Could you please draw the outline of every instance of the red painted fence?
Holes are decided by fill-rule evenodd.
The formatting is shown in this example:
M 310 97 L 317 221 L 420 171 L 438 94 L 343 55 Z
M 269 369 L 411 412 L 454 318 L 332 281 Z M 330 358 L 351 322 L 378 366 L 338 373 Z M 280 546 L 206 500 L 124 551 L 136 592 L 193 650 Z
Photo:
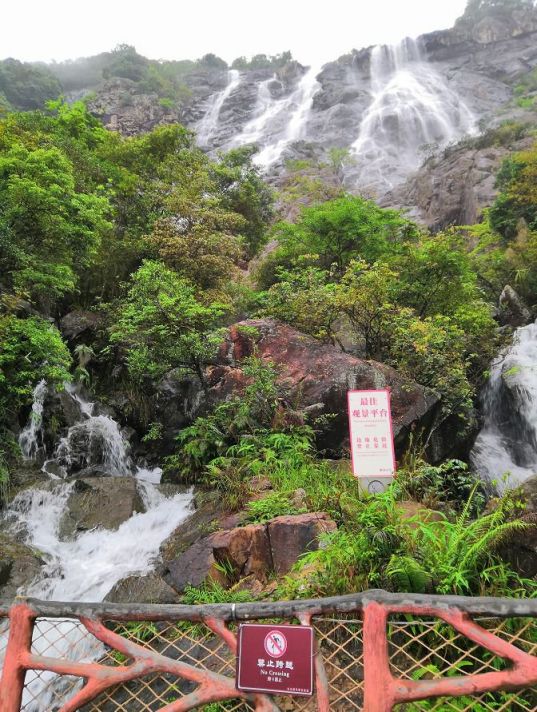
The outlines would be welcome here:
M 0 607 L 0 658 L 4 658 L 0 689 L 0 712 L 75 712 L 154 711 L 181 712 L 206 705 L 208 712 L 219 710 L 251 710 L 271 712 L 278 710 L 388 712 L 393 709 L 404 710 L 470 711 L 537 710 L 537 600 L 447 597 L 371 591 L 348 596 L 305 601 L 193 606 L 171 605 L 69 604 L 19 599 L 10 607 Z M 316 692 L 314 698 L 279 698 L 240 692 L 235 689 L 234 672 L 237 621 L 297 622 L 314 626 L 316 634 L 315 662 Z

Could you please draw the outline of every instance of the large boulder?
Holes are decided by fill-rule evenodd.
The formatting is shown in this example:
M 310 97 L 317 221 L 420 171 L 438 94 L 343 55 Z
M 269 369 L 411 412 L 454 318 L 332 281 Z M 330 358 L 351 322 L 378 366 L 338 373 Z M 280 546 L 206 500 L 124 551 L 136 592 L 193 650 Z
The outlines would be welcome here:
M 196 542 L 177 558 L 166 563 L 167 570 L 163 580 L 180 594 L 189 586 L 198 587 L 209 580 L 213 580 L 222 584 L 226 584 L 226 576 L 217 566 L 213 551 L 211 537 L 207 537 Z
M 324 513 L 309 513 L 298 515 L 285 515 L 274 518 L 267 526 L 274 568 L 275 572 L 281 575 L 289 572 L 300 556 L 307 552 L 317 550 L 319 546 L 319 538 L 322 534 L 332 532 L 337 529 L 335 522 Z
M 500 317 L 503 324 L 511 326 L 515 328 L 527 325 L 531 320 L 531 312 L 518 293 L 510 285 L 506 285 L 501 293 L 499 301 L 500 309 Z
M 395 444 L 402 449 L 410 432 L 426 430 L 433 420 L 438 402 L 437 396 L 431 391 L 404 377 L 391 367 L 372 361 L 363 360 L 297 331 L 290 326 L 271 319 L 242 321 L 232 326 L 220 350 L 218 364 L 207 371 L 208 392 L 206 404 L 213 406 L 241 391 L 246 382 L 241 366 L 243 359 L 255 353 L 262 359 L 272 362 L 278 370 L 280 384 L 287 394 L 287 399 L 293 406 L 315 417 L 329 416 L 319 428 L 318 443 L 320 448 L 339 455 L 348 447 L 347 392 L 356 389 L 361 390 L 390 388 Z M 255 338 L 250 334 L 253 327 L 256 333 Z
M 317 512 L 299 515 L 280 516 L 265 524 L 250 525 L 217 532 L 195 542 L 185 551 L 173 559 L 164 562 L 164 580 L 178 592 L 182 592 L 187 585 L 198 586 L 209 580 L 215 580 L 227 587 L 246 577 L 265 584 L 273 572 L 280 575 L 288 573 L 302 554 L 319 549 L 321 534 L 336 530 L 336 524 L 326 514 Z
M 145 508 L 137 487 L 137 481 L 131 477 L 89 477 L 76 480 L 67 502 L 66 513 L 62 519 L 60 529 L 63 537 L 74 536 L 77 532 L 98 527 L 110 530 L 116 530 L 135 513 L 144 512 Z
M 217 533 L 211 539 L 213 554 L 217 563 L 228 573 L 228 578 L 237 579 L 253 574 L 258 580 L 265 581 L 269 572 L 273 569 L 273 562 L 267 526 L 254 524 L 243 527 L 238 527 L 231 530 Z
M 173 604 L 179 602 L 179 596 L 157 573 L 152 573 L 144 576 L 130 576 L 118 582 L 105 597 L 104 601 L 118 603 L 130 603 Z
M 60 321 L 60 328 L 63 335 L 68 341 L 76 342 L 81 336 L 93 338 L 97 330 L 102 326 L 103 322 L 102 316 L 95 312 L 91 312 L 86 310 L 75 310 L 66 314 Z

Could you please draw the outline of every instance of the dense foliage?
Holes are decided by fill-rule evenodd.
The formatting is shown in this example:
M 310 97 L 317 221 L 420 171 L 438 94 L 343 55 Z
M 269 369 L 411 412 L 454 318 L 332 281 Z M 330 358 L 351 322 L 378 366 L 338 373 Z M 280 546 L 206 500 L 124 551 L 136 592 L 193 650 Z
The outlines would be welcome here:
M 363 358 L 385 362 L 437 394 L 441 403 L 435 428 L 448 420 L 458 437 L 472 430 L 477 392 L 499 345 L 495 307 L 505 283 L 514 283 L 530 305 L 537 302 L 537 238 L 536 147 L 509 157 L 498 176 L 499 196 L 481 224 L 430 235 L 401 213 L 346 193 L 338 177 L 349 156 L 335 149 L 328 164 L 315 167 L 305 161 L 294 162 L 280 188 L 279 205 L 293 218 L 274 222 L 273 195 L 253 163 L 254 147 L 240 148 L 212 159 L 196 147 L 193 133 L 178 125 L 163 126 L 131 139 L 106 131 L 81 102 L 69 105 L 57 99 L 40 111 L 6 113 L 0 122 L 0 482 L 6 479 L 5 434 L 21 425 L 28 413 L 34 387 L 43 378 L 53 387 L 73 377 L 85 380 L 103 402 L 114 388 L 120 391 L 123 413 L 157 450 L 166 424 L 152 420 L 152 406 L 173 376 L 204 398 L 209 393 L 211 369 L 227 326 L 245 316 L 270 316 Z M 534 583 L 523 580 L 498 556 L 497 545 L 522 529 L 517 498 L 509 495 L 484 513 L 485 494 L 463 461 L 449 461 L 436 467 L 423 461 L 424 442 L 406 457 L 397 485 L 380 498 L 364 497 L 344 462 L 338 465 L 321 459 L 315 449 L 316 421 L 288 398 L 274 365 L 259 358 L 255 352 L 241 362 L 239 387 L 212 409 L 209 396 L 204 414 L 174 434 L 177 447 L 167 449 L 166 477 L 218 489 L 225 507 L 247 509 L 246 521 L 264 522 L 280 514 L 325 510 L 339 526 L 319 551 L 308 556 L 279 588 L 281 596 L 341 593 L 353 588 L 379 586 L 402 590 L 465 593 L 534 593 Z M 164 96 L 179 97 L 188 72 L 225 71 L 228 66 L 212 54 L 195 63 L 151 63 L 126 45 L 77 67 L 59 65 L 55 70 L 73 89 L 75 72 L 83 66 L 87 82 L 113 76 Z M 74 309 L 90 314 L 98 325 L 67 345 L 58 328 L 61 318 Z M 276 68 L 291 59 L 285 55 L 237 60 L 236 67 Z M 434 517 L 407 518 L 400 501 L 411 498 L 441 513 Z M 44 70 L 32 69 L 46 99 L 58 89 Z M 0 91 L 11 108 L 25 102 L 14 78 L 10 95 L 0 83 Z M 509 142 L 518 130 L 509 125 L 480 140 Z M 260 478 L 270 488 L 251 501 Z M 21 67 L 3 64 L 0 71 L 23 72 Z
M 162 376 L 168 369 L 181 368 L 201 374 L 202 365 L 212 359 L 219 340 L 223 314 L 232 307 L 234 289 L 229 280 L 241 259 L 256 253 L 262 243 L 271 213 L 271 194 L 251 164 L 251 151 L 236 151 L 214 162 L 195 147 L 193 134 L 180 126 L 167 126 L 136 138 L 124 139 L 103 129 L 81 103 L 50 102 L 46 111 L 8 114 L 0 123 L 0 317 L 1 321 L 0 378 L 1 428 L 16 421 L 31 401 L 32 390 L 42 377 L 54 385 L 68 378 L 69 351 L 52 321 L 75 307 L 98 307 L 105 323 L 96 342 L 78 346 L 77 359 L 87 378 L 95 363 L 103 367 L 93 378 L 108 380 L 107 366 L 114 358 L 124 365 L 124 379 L 136 388 Z

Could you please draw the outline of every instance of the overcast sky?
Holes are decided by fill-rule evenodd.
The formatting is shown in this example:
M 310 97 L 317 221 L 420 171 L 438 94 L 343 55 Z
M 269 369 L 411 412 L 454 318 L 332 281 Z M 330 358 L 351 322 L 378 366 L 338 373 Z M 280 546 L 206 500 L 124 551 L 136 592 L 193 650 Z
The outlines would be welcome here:
M 141 54 L 156 59 L 195 59 L 211 51 L 231 62 L 236 56 L 260 53 L 275 54 L 290 49 L 295 57 L 304 64 L 318 63 L 332 59 L 352 49 L 380 43 L 393 43 L 403 38 L 449 27 L 464 10 L 467 0 L 264 0 L 144 0 L 84 0 L 20 0 L 2 3 L 2 29 L 0 43 L 0 58 L 11 56 L 23 60 L 61 60 L 94 54 L 111 49 L 120 43 L 134 44 Z

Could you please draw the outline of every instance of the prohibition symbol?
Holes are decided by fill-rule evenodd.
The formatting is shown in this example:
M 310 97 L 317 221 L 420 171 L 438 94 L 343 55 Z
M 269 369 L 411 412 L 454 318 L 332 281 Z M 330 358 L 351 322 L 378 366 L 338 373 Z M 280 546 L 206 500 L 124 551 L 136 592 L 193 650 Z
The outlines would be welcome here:
M 287 641 L 285 636 L 279 631 L 273 630 L 266 635 L 264 642 L 264 647 L 267 654 L 274 658 L 279 658 L 285 654 L 287 647 Z

